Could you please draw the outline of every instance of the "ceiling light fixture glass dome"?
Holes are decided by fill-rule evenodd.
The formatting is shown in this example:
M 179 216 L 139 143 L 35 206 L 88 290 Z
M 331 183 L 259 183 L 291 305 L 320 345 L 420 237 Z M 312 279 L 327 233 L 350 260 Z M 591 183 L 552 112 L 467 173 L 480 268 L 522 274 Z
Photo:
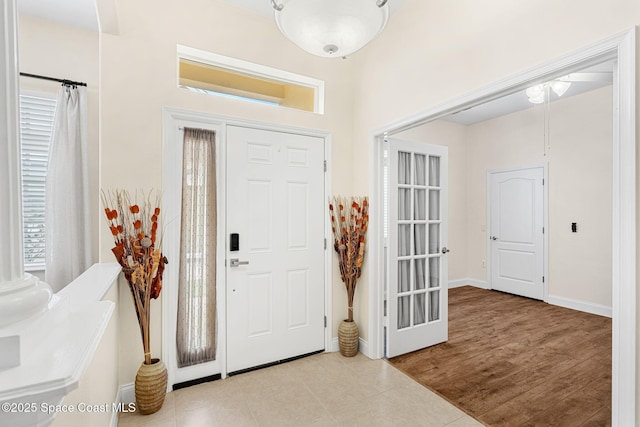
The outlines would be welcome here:
M 291 41 L 304 50 L 314 55 L 325 57 L 342 57 L 350 55 L 363 47 L 377 36 L 385 27 L 389 14 L 387 0 L 279 0 L 270 0 L 275 10 L 275 20 L 281 32 Z

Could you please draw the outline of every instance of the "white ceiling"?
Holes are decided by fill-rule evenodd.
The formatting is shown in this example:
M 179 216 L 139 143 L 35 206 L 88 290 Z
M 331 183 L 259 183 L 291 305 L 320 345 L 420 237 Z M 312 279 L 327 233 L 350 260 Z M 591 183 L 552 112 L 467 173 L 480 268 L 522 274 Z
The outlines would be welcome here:
M 94 31 L 99 31 L 95 0 L 18 0 L 18 9 L 19 13 Z M 273 16 L 274 11 L 271 5 L 271 0 L 224 0 L 227 2 L 266 16 Z M 405 0 L 389 0 L 390 15 L 398 10 Z
M 95 0 L 17 0 L 18 12 L 22 14 L 86 29 L 98 32 L 98 23 Z
M 517 92 L 497 99 L 450 115 L 444 118 L 444 120 L 465 125 L 470 125 L 534 107 L 536 105 L 529 102 L 525 90 Z M 564 95 L 560 98 L 552 94 L 551 98 L 551 102 L 573 96 L 612 84 L 610 80 L 598 80 L 592 81 L 574 81 L 571 86 Z M 580 79 L 580 73 L 602 73 L 602 77 L 612 77 L 613 69 L 613 61 L 602 63 L 569 75 Z
M 266 16 L 273 16 L 274 10 L 271 4 L 271 0 L 224 0 L 227 2 L 253 11 Z M 401 7 L 405 0 L 388 0 L 389 10 L 391 15 Z M 280 0 L 275 0 L 279 3 L 280 3 Z
M 95 0 L 18 0 L 18 7 L 19 13 L 57 22 L 94 31 L 99 31 Z M 530 108 L 534 108 L 534 104 L 529 103 L 525 91 L 521 91 L 449 116 L 443 119 L 460 124 L 469 125 Z M 229 3 L 252 11 L 262 15 L 272 17 L 274 12 L 270 0 L 223 0 Z M 572 96 L 604 86 L 611 83 L 599 81 L 592 82 L 574 82 L 563 98 Z M 612 72 L 613 65 L 610 61 L 582 71 L 587 72 Z M 405 0 L 388 0 L 391 15 L 395 12 L 404 4 Z

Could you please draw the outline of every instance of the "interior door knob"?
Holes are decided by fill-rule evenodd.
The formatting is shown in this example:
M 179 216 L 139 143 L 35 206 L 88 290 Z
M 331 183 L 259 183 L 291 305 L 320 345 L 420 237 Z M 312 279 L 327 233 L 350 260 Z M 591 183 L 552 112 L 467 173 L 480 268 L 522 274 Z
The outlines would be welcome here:
M 443 247 L 441 251 L 443 253 L 441 254 L 445 254 L 451 251 L 446 247 Z
M 491 236 L 490 239 L 496 241 L 494 240 L 498 240 L 498 237 L 495 236 Z

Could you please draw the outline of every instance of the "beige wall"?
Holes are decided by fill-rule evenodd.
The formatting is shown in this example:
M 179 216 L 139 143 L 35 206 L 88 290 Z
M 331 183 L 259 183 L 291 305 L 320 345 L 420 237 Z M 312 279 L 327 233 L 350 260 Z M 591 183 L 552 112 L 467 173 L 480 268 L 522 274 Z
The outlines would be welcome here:
M 118 357 L 119 339 L 118 286 L 114 283 L 102 300 L 114 302 L 116 307 L 93 357 L 79 381 L 78 388 L 74 390 L 63 399 L 62 404 L 73 406 L 76 411 L 72 413 L 61 412 L 57 414 L 51 426 L 56 427 L 109 426 L 113 414 L 112 405 L 116 400 L 120 383 L 118 379 Z M 93 407 L 98 407 L 97 411 L 93 411 Z
M 488 3 L 469 0 L 446 2 L 431 0 L 407 0 L 377 40 L 348 60 L 328 60 L 309 56 L 288 43 L 278 32 L 271 19 L 246 12 L 221 1 L 190 0 L 178 3 L 165 3 L 160 9 L 150 0 L 133 2 L 118 1 L 121 36 L 101 35 L 101 83 L 100 186 L 105 188 L 124 187 L 131 189 L 161 187 L 161 113 L 164 105 L 269 122 L 327 130 L 333 134 L 333 194 L 367 194 L 370 175 L 368 168 L 370 132 L 374 129 L 553 58 L 634 26 L 640 22 L 640 3 L 635 0 L 589 1 L 568 0 L 560 3 L 548 0 L 526 3 L 501 0 Z M 189 93 L 176 88 L 175 47 L 177 43 L 319 78 L 327 82 L 327 113 L 323 116 Z M 356 316 L 364 340 L 368 335 L 367 311 L 369 284 L 365 272 L 357 290 Z M 334 335 L 346 303 L 343 286 L 334 271 L 333 288 Z M 101 233 L 100 260 L 111 261 L 109 238 L 104 229 Z M 132 347 L 126 370 L 134 371 L 140 363 L 140 350 Z M 121 339 L 137 344 L 137 326 L 132 322 Z M 159 346 L 159 310 L 154 310 L 154 353 Z M 537 17 L 541 10 L 554 10 L 544 16 L 544 32 Z M 90 81 L 89 77 L 67 74 L 69 78 Z M 74 36 L 71 47 L 87 38 Z
M 482 265 L 482 261 L 487 259 L 487 204 L 486 185 L 487 171 L 548 163 L 549 217 L 548 227 L 549 239 L 549 294 L 611 307 L 611 256 L 612 120 L 612 87 L 606 87 L 576 96 L 559 100 L 550 105 L 550 149 L 545 157 L 543 152 L 544 134 L 543 105 L 467 127 L 467 163 L 469 203 L 468 220 L 468 277 L 485 281 L 487 270 Z M 572 233 L 570 226 L 572 222 L 578 222 L 578 233 Z
M 222 0 L 190 0 L 179 2 L 164 2 L 161 8 L 153 0 L 142 0 L 133 2 L 118 2 L 120 36 L 101 34 L 101 79 L 100 185 L 103 189 L 125 187 L 130 190 L 162 187 L 162 111 L 165 106 L 253 120 L 327 131 L 332 134 L 332 193 L 337 194 L 352 194 L 352 146 L 353 76 L 352 61 L 330 60 L 310 56 L 285 40 L 271 19 L 230 5 Z M 323 115 L 190 92 L 177 87 L 176 44 L 184 45 L 324 80 L 326 84 L 325 114 Z M 121 284 L 122 319 L 121 331 L 121 383 L 131 382 L 141 360 L 142 352 L 139 347 L 139 334 L 125 290 Z M 337 337 L 337 324 L 346 314 L 346 292 L 334 268 L 333 287 L 333 335 Z M 161 355 L 161 301 L 154 301 L 152 316 L 152 352 L 154 357 Z M 101 228 L 100 261 L 112 261 L 111 242 L 105 226 Z M 358 163 L 367 161 L 365 156 L 358 156 Z M 175 260 L 170 260 L 169 268 L 176 268 Z M 164 286 L 176 286 L 168 282 Z
M 83 82 L 87 82 L 89 184 L 90 204 L 92 208 L 92 215 L 93 261 L 98 261 L 98 228 L 104 224 L 98 213 L 99 209 L 98 175 L 99 163 L 98 153 L 99 111 L 98 89 L 99 83 L 99 38 L 98 33 L 32 17 L 20 15 L 19 20 L 19 70 L 23 72 Z M 20 90 L 36 94 L 45 94 L 56 97 L 60 83 L 37 79 L 20 77 Z
M 468 278 L 487 282 L 486 254 L 487 242 L 487 172 L 496 169 L 522 167 L 547 162 L 549 170 L 549 266 L 549 295 L 611 307 L 611 204 L 612 168 L 612 90 L 610 86 L 551 103 L 550 136 L 551 149 L 545 157 L 543 153 L 544 126 L 542 105 L 469 126 L 438 120 L 399 134 L 397 138 L 445 146 L 449 147 L 449 247 L 453 250 L 449 255 L 449 281 Z M 569 226 L 573 222 L 578 222 L 578 233 L 572 233 Z
M 488 3 L 469 0 L 446 2 L 431 0 L 408 0 L 392 18 L 381 36 L 354 56 L 355 76 L 354 151 L 364 158 L 369 157 L 370 131 L 400 119 L 410 116 L 446 101 L 610 36 L 627 30 L 640 22 L 640 2 L 633 0 L 613 0 L 609 2 L 569 0 L 559 3 L 549 0 L 525 3 L 501 0 Z M 355 193 L 368 193 L 370 175 L 367 162 L 354 163 L 353 180 Z M 368 302 L 369 283 L 366 279 L 360 286 L 362 305 Z M 368 323 L 366 318 L 361 318 L 362 337 L 367 338 Z M 540 11 L 554 10 L 540 19 Z

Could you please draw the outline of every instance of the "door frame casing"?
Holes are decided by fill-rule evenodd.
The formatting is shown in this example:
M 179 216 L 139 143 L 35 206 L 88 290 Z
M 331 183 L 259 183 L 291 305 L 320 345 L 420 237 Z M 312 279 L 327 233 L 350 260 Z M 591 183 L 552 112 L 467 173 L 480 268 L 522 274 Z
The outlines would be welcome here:
M 163 107 L 163 157 L 162 164 L 163 212 L 165 216 L 163 244 L 165 254 L 173 253 L 173 259 L 179 260 L 180 214 L 181 199 L 177 196 L 181 193 L 182 170 L 181 155 L 182 142 L 176 140 L 176 131 L 186 123 L 217 130 L 217 137 L 221 139 L 218 145 L 220 150 L 216 155 L 219 167 L 218 198 L 222 203 L 218 202 L 218 216 L 226 225 L 226 207 L 223 203 L 226 199 L 226 130 L 228 126 L 233 126 L 309 136 L 320 138 L 324 140 L 324 155 L 327 166 L 324 176 L 324 200 L 328 199 L 331 188 L 331 168 L 332 136 L 329 132 L 230 117 L 169 107 Z M 225 261 L 228 242 L 226 230 L 218 234 L 218 240 L 222 239 L 224 250 L 217 254 L 218 261 L 217 306 L 218 310 L 217 329 L 218 350 L 217 355 L 221 363 L 221 378 L 227 377 L 226 354 L 226 274 Z M 177 295 L 173 298 L 167 293 L 163 293 L 162 302 L 162 358 L 169 362 L 174 359 L 175 325 L 171 325 L 170 315 L 164 315 L 177 305 Z M 332 280 L 333 258 L 331 253 L 328 249 L 324 251 L 324 310 L 328 325 L 325 329 L 325 351 L 331 351 L 332 337 Z M 177 283 L 179 269 L 173 268 L 165 270 L 165 287 L 172 283 Z M 331 233 L 329 211 L 325 209 L 323 215 L 324 238 L 329 241 Z M 167 391 L 171 391 L 171 387 L 176 381 L 176 374 L 167 364 L 168 376 Z
M 547 303 L 548 299 L 549 280 L 548 259 L 549 250 L 548 241 L 549 229 L 548 225 L 549 203 L 549 195 L 548 162 L 539 163 L 520 167 L 494 169 L 487 171 L 486 182 L 486 220 L 487 238 L 492 231 L 490 228 L 491 220 L 491 176 L 495 173 L 513 172 L 532 169 L 542 168 L 544 181 L 543 190 L 543 225 L 544 229 L 543 238 L 543 275 L 544 279 L 543 286 L 543 301 Z M 486 240 L 486 276 L 488 289 L 493 289 L 492 278 L 492 259 L 491 242 L 488 237 Z
M 369 358 L 382 358 L 384 353 L 384 300 L 384 284 L 382 266 L 384 258 L 382 228 L 382 189 L 383 144 L 384 138 L 441 118 L 453 113 L 523 90 L 532 85 L 541 83 L 557 76 L 612 59 L 617 61 L 614 71 L 613 129 L 612 246 L 612 311 L 613 315 L 612 366 L 612 425 L 636 425 L 636 336 L 637 302 L 636 279 L 637 244 L 636 221 L 636 27 L 625 31 L 479 89 L 373 130 L 369 138 L 369 183 L 371 227 L 369 250 L 369 262 L 365 265 L 370 282 L 369 303 Z

